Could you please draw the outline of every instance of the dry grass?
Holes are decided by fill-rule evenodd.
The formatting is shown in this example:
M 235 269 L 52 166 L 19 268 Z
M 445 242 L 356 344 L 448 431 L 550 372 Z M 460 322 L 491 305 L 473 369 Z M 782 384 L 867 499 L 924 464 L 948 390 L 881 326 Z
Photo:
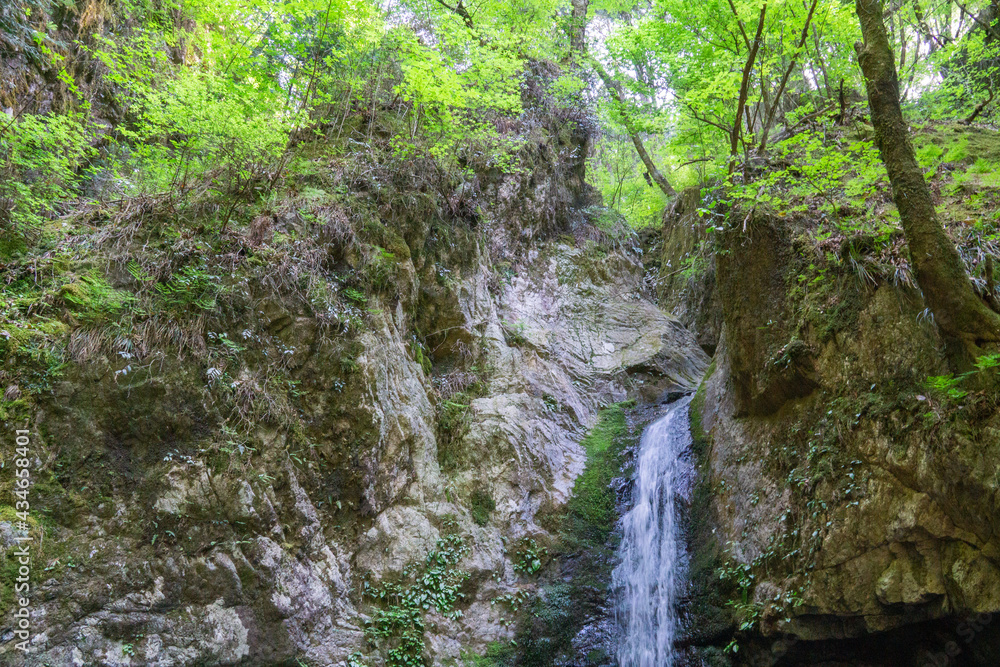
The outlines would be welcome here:
M 281 381 L 266 370 L 243 368 L 234 380 L 230 381 L 227 389 L 231 394 L 231 406 L 228 422 L 239 432 L 251 433 L 260 423 L 290 427 L 294 424 L 296 417 L 295 409 L 288 403 L 286 387 L 276 386 Z
M 135 358 L 140 361 L 146 360 L 158 352 L 162 354 L 167 349 L 173 349 L 179 359 L 188 356 L 198 359 L 205 359 L 209 352 L 204 336 L 201 332 L 205 330 L 206 316 L 200 315 L 183 323 L 168 315 L 152 315 L 146 319 L 136 322 L 116 323 L 115 325 L 76 329 L 71 333 L 67 348 L 72 360 L 82 363 L 98 356 L 129 358 Z
M 78 14 L 77 25 L 78 23 L 77 37 L 97 33 L 103 33 L 105 26 L 114 20 L 114 12 L 111 3 L 107 0 L 88 0 L 81 10 L 71 4 L 67 5 L 70 10 Z
M 433 378 L 433 385 L 441 399 L 446 400 L 457 393 L 464 392 L 480 382 L 480 377 L 476 374 L 468 371 L 460 370 L 456 370 Z

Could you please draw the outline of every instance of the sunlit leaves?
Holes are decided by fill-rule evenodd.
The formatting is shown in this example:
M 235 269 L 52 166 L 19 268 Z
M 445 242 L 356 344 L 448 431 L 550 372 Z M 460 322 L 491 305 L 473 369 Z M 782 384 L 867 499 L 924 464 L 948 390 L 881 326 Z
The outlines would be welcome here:
M 409 143 L 397 141 L 398 149 L 410 151 L 417 135 L 431 142 L 428 149 L 435 157 L 455 159 L 461 146 L 479 145 L 487 152 L 498 153 L 505 163 L 516 145 L 498 136 L 490 124 L 492 117 L 518 115 L 522 111 L 521 87 L 528 61 L 533 58 L 546 59 L 557 57 L 564 37 L 559 28 L 558 13 L 565 2 L 553 0 L 524 0 L 508 3 L 476 2 L 465 4 L 455 1 L 442 4 L 431 0 L 407 0 L 401 3 L 401 10 L 412 12 L 411 25 L 394 31 L 402 46 L 400 67 L 404 75 L 395 90 L 412 106 L 409 119 L 412 130 Z M 564 80 L 562 90 L 571 84 Z
M 78 194 L 77 186 L 83 177 L 83 170 L 78 167 L 94 156 L 95 152 L 89 141 L 91 128 L 85 116 L 79 113 L 53 114 L 27 115 L 0 124 L 0 238 L 0 257 L 11 247 L 19 245 L 26 239 L 31 237 L 45 218 L 55 212 L 60 201 L 74 197 Z
M 627 8 L 620 2 L 609 3 L 610 32 L 599 46 L 600 58 L 629 94 L 625 110 L 610 102 L 604 116 L 607 123 L 616 127 L 624 110 L 631 124 L 647 135 L 647 144 L 656 145 L 662 170 L 681 169 L 669 178 L 685 180 L 692 170 L 678 165 L 694 164 L 699 178 L 716 177 L 729 163 L 733 130 L 738 129 L 737 160 L 749 158 L 770 118 L 771 128 L 793 122 L 795 109 L 815 110 L 836 103 L 842 79 L 848 92 L 862 89 L 852 46 L 859 34 L 851 3 L 820 0 L 804 34 L 811 3 L 792 0 L 768 0 L 756 56 L 750 66 L 746 107 L 736 118 L 744 72 L 761 16 L 764 0 L 710 0 L 694 3 L 683 0 L 656 0 L 631 3 Z M 641 187 L 641 173 L 626 175 L 620 190 L 628 191 L 627 180 Z

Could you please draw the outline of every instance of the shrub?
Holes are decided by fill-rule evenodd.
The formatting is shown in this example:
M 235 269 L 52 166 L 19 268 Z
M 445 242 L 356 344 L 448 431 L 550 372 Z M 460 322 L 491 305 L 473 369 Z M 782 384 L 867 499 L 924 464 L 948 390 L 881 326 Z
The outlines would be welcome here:
M 83 116 L 75 113 L 68 114 L 24 115 L 0 127 L 0 257 L 7 257 L 25 249 L 37 235 L 43 222 L 55 213 L 61 201 L 74 197 L 83 178 L 78 170 L 96 151 L 88 144 L 89 136 L 87 124 Z

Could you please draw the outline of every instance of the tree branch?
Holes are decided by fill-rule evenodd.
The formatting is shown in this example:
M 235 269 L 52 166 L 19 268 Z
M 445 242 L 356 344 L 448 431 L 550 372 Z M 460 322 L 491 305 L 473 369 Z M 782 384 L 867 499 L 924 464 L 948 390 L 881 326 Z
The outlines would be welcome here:
M 733 0 L 728 0 L 729 5 L 734 15 L 737 19 L 738 26 L 746 47 L 749 51 L 751 49 L 751 45 L 747 35 L 743 21 L 740 18 L 736 7 Z
M 638 130 L 626 113 L 624 96 L 620 84 L 611 77 L 596 58 L 589 57 L 592 66 L 604 83 L 614 101 L 618 107 L 619 115 L 642 162 L 651 178 L 665 195 L 669 197 L 675 197 L 677 193 L 666 178 L 658 169 L 646 150 Z
M 723 125 L 719 122 L 714 121 L 706 117 L 699 116 L 692 106 L 688 103 L 685 103 L 694 118 L 699 121 L 717 128 L 723 132 L 728 137 L 731 132 L 731 128 Z
M 968 117 L 961 122 L 964 124 L 971 124 L 975 119 L 994 98 L 994 93 L 992 89 L 990 89 L 988 98 L 985 100 L 979 103 Z
M 463 0 L 459 0 L 455 6 L 448 5 L 444 0 L 436 0 L 440 5 L 459 16 L 470 30 L 474 30 L 474 23 L 472 18 L 468 11 L 463 4 Z
M 937 44 L 938 48 L 942 48 L 946 45 L 938 36 L 931 33 L 922 8 L 920 5 L 919 0 L 913 0 L 914 11 L 917 22 L 918 29 L 927 41 L 932 41 Z
M 782 79 L 774 96 L 774 101 L 767 113 L 765 122 L 762 131 L 762 135 L 758 149 L 758 154 L 763 154 L 766 149 L 769 132 L 774 119 L 775 112 L 780 105 L 781 97 L 786 86 L 791 73 L 797 62 L 797 57 L 794 57 L 784 73 Z M 813 0 L 811 5 L 798 43 L 796 47 L 796 53 L 802 50 L 808 36 L 808 32 L 810 25 L 818 0 Z
M 743 111 L 748 96 L 750 75 L 760 46 L 767 6 L 766 1 L 761 8 L 756 34 L 745 64 L 743 71 L 735 120 L 730 133 L 730 146 L 729 173 L 734 172 L 736 156 L 739 142 Z M 729 0 L 731 7 L 733 0 Z
M 962 3 L 957 0 L 955 0 L 955 4 L 959 7 L 961 11 L 972 19 L 974 23 L 982 28 L 994 39 L 1000 38 L 1000 34 L 992 27 L 988 24 L 983 22 L 979 17 L 968 10 Z
M 583 54 L 586 50 L 586 38 L 587 16 L 589 0 L 571 0 L 571 24 L 569 28 L 570 32 L 570 44 L 571 52 L 577 54 Z
M 677 166 L 677 167 L 672 170 L 676 171 L 686 166 L 697 163 L 711 161 L 713 158 L 706 157 L 704 158 L 699 158 L 687 161 Z

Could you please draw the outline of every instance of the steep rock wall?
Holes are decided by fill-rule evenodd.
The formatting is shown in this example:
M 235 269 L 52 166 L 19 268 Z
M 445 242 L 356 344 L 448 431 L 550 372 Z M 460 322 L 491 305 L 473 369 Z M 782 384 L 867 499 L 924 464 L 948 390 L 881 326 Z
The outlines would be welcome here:
M 546 546 L 555 540 L 545 519 L 563 508 L 585 461 L 579 442 L 604 403 L 695 387 L 708 360 L 684 329 L 649 300 L 639 259 L 610 245 L 575 240 L 589 224 L 579 205 L 588 202 L 572 130 L 535 129 L 542 144 L 534 176 L 485 176 L 455 199 L 473 199 L 480 212 L 464 221 L 449 201 L 387 208 L 364 228 L 393 259 L 390 285 L 325 306 L 313 295 L 341 288 L 314 259 L 288 265 L 267 241 L 247 242 L 241 252 L 221 258 L 239 278 L 229 301 L 191 330 L 167 323 L 137 342 L 109 350 L 99 331 L 69 320 L 66 343 L 70 361 L 50 389 L 14 406 L 30 422 L 35 445 L 34 532 L 44 546 L 36 556 L 33 639 L 27 656 L 14 649 L 12 606 L 5 609 L 0 651 L 5 664 L 125 665 L 248 664 L 380 664 L 399 638 L 371 634 L 369 622 L 382 617 L 368 587 L 400 580 L 456 538 L 462 597 L 449 612 L 431 607 L 422 613 L 423 657 L 440 665 L 512 637 L 508 613 L 494 600 L 533 588 L 516 568 L 519 544 Z M 294 250 L 350 272 L 372 269 L 333 224 L 311 231 L 291 205 L 271 222 L 276 233 L 315 235 L 326 244 Z M 128 289 L 130 277 L 111 270 L 115 288 Z M 11 548 L 12 521 L 2 521 L 0 537 Z
M 993 665 L 998 659 L 997 629 L 989 622 L 1000 608 L 1000 573 L 995 533 L 1000 424 L 995 387 L 985 375 L 973 380 L 968 394 L 957 400 L 930 389 L 928 379 L 949 372 L 944 347 L 917 291 L 907 284 L 876 283 L 850 270 L 850 261 L 818 271 L 822 252 L 797 235 L 797 223 L 759 214 L 718 236 L 714 280 L 723 326 L 713 365 L 693 404 L 701 480 L 692 511 L 693 587 L 685 643 L 694 659 L 719 664 L 802 665 Z M 734 639 L 740 652 L 722 651 Z

